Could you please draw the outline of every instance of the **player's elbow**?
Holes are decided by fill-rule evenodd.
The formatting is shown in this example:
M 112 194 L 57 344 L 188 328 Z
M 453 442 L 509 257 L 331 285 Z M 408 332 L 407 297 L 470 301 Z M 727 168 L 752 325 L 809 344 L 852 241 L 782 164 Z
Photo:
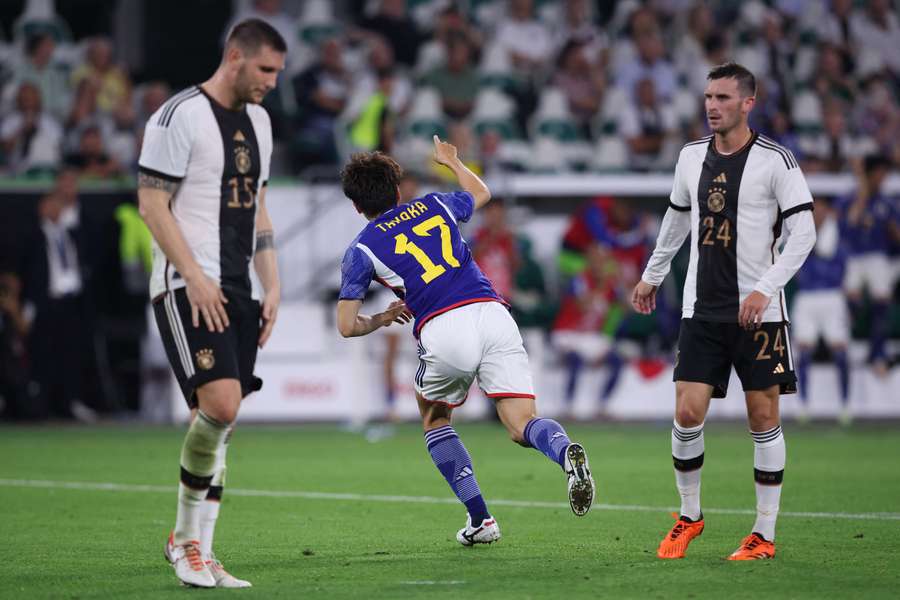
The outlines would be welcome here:
M 342 337 L 347 338 L 353 337 L 353 326 L 339 321 L 337 325 L 338 330 Z
M 488 189 L 485 185 L 482 189 L 473 194 L 476 206 L 481 207 L 487 204 L 491 200 L 492 196 L 489 187 Z

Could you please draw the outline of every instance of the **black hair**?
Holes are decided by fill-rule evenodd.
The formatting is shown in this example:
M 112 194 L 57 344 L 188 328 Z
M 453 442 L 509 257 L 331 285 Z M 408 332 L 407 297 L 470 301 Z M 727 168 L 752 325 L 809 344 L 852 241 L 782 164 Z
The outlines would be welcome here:
M 341 171 L 341 182 L 344 193 L 367 218 L 374 218 L 397 205 L 398 199 L 397 187 L 403 175 L 403 171 L 399 164 L 389 156 L 380 151 L 352 154 L 350 161 Z
M 26 38 L 25 47 L 26 55 L 31 56 L 34 54 L 45 39 L 54 37 L 50 33 L 43 31 L 39 31 L 34 33 L 33 33 Z
M 867 175 L 880 168 L 886 169 L 890 169 L 892 165 L 891 161 L 885 156 L 881 154 L 872 154 L 866 156 L 864 159 L 864 171 Z
M 729 62 L 712 68 L 709 72 L 707 78 L 709 81 L 725 78 L 733 78 L 737 80 L 738 88 L 744 97 L 755 96 L 757 91 L 756 80 L 753 74 L 748 69 L 741 65 L 733 62 Z
M 288 50 L 285 40 L 271 25 L 260 19 L 251 18 L 242 21 L 233 27 L 227 38 L 226 45 L 236 44 L 246 55 L 255 55 L 263 45 L 267 45 L 277 52 L 284 53 Z

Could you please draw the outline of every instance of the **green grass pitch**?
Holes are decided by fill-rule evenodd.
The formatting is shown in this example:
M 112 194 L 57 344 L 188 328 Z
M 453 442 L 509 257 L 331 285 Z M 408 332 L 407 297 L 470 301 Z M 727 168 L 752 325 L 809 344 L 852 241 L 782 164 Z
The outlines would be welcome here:
M 655 546 L 673 521 L 666 508 L 676 504 L 668 425 L 572 425 L 568 433 L 587 447 L 599 489 L 598 506 L 584 518 L 573 517 L 565 502 L 565 480 L 560 470 L 536 452 L 512 445 L 499 425 L 459 423 L 456 428 L 469 448 L 485 499 L 502 528 L 503 540 L 490 546 L 462 548 L 454 538 L 466 515 L 430 461 L 418 427 L 406 424 L 378 443 L 331 426 L 242 426 L 236 431 L 230 450 L 225 498 L 216 537 L 216 552 L 232 572 L 255 583 L 251 590 L 191 590 L 180 587 L 162 555 L 163 542 L 174 521 L 175 494 L 182 429 L 121 426 L 82 428 L 21 427 L 0 429 L 0 598 L 184 598 L 188 596 L 282 598 L 638 598 L 833 597 L 896 598 L 900 592 L 900 432 L 895 424 L 852 428 L 786 426 L 788 457 L 775 560 L 740 564 L 724 560 L 753 524 L 753 516 L 738 511 L 753 509 L 752 444 L 744 426 L 711 423 L 707 427 L 703 490 L 707 527 L 683 561 L 658 561 Z M 69 488 L 59 482 L 85 482 L 93 485 Z M 105 491 L 96 483 L 120 484 Z

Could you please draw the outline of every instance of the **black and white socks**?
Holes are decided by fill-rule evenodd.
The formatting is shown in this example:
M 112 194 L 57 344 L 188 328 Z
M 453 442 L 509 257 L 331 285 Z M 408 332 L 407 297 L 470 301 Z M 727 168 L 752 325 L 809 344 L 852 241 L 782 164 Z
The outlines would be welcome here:
M 673 423 L 672 436 L 672 452 L 675 471 L 676 484 L 681 498 L 681 509 L 680 514 L 694 521 L 698 520 L 701 515 L 700 503 L 701 469 L 704 459 L 704 447 L 703 424 L 693 427 L 682 427 L 677 421 Z
M 775 536 L 775 526 L 779 509 L 783 476 L 786 459 L 786 448 L 781 426 L 780 425 L 766 431 L 759 432 L 750 431 L 754 441 L 754 472 L 757 501 L 757 517 L 752 531 L 760 534 L 768 541 L 773 541 Z

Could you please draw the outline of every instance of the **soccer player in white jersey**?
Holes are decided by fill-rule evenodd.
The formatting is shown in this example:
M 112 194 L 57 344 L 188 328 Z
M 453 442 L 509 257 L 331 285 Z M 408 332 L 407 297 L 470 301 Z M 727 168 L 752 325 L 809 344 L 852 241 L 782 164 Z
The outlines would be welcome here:
M 654 251 L 631 299 L 639 313 L 648 314 L 655 308 L 655 293 L 670 269 L 671 260 L 691 232 L 690 264 L 685 281 L 682 318 L 674 375 L 676 386 L 675 420 L 671 438 L 677 488 L 681 497 L 680 517 L 659 545 L 657 555 L 664 559 L 684 557 L 689 542 L 703 532 L 704 522 L 700 502 L 701 467 L 704 461 L 703 425 L 712 398 L 724 398 L 733 365 L 745 390 L 749 426 L 754 443 L 754 469 L 758 516 L 750 532 L 728 559 L 747 560 L 774 557 L 775 528 L 785 464 L 785 445 L 779 418 L 779 393 L 795 393 L 796 387 L 783 288 L 801 266 L 816 242 L 812 198 L 802 173 L 790 151 L 749 129 L 747 118 L 755 103 L 755 77 L 745 68 L 732 62 L 711 69 L 705 94 L 705 111 L 713 135 L 685 145 L 678 158 L 670 201 Z M 780 254 L 777 244 L 783 230 L 790 234 Z
M 201 587 L 250 587 L 250 583 L 231 576 L 212 553 L 212 540 L 224 483 L 226 449 L 242 398 L 262 386 L 253 373 L 257 352 L 271 335 L 281 297 L 272 225 L 264 202 L 272 149 L 272 134 L 269 116 L 259 104 L 276 83 L 277 74 L 284 68 L 286 44 L 279 34 L 262 20 L 248 19 L 235 26 L 227 39 L 222 61 L 210 80 L 175 95 L 148 119 L 139 162 L 138 194 L 141 214 L 155 238 L 150 291 L 157 322 L 170 362 L 193 417 L 182 447 L 176 523 L 164 550 L 178 577 L 185 585 Z M 265 292 L 261 304 L 253 294 L 249 271 L 251 258 Z

